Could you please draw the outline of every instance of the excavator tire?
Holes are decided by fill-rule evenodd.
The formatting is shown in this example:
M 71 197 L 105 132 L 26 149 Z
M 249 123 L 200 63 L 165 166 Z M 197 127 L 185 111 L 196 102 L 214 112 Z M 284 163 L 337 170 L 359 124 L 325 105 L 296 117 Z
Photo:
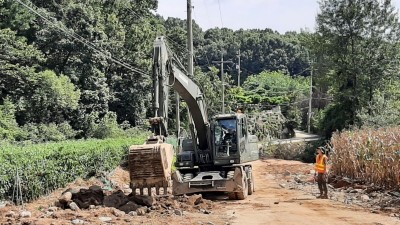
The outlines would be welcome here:
M 248 183 L 248 195 L 252 195 L 253 193 L 255 188 L 254 187 L 254 178 L 251 168 L 248 173 L 249 174 Z
M 243 187 L 241 192 L 236 192 L 236 199 L 239 200 L 243 200 L 247 198 L 248 194 L 248 190 L 249 186 L 248 187 L 247 177 L 245 173 L 244 173 L 245 175 L 243 176 L 245 176 L 242 182 L 242 187 Z
M 242 174 L 245 176 L 242 180 L 242 190 L 239 192 L 232 192 L 228 193 L 228 198 L 231 200 L 243 200 L 247 198 L 249 190 L 247 189 L 249 188 L 248 184 L 247 177 L 246 173 Z
M 130 185 L 133 194 L 136 194 L 136 189 L 139 189 L 140 195 L 144 195 L 146 188 L 148 195 L 152 195 L 152 189 L 155 188 L 155 194 L 159 195 L 161 189 L 164 195 L 166 195 L 168 186 L 170 187 L 172 162 L 173 158 L 174 150 L 171 144 L 164 143 L 159 140 L 148 140 L 144 145 L 136 145 L 130 146 L 129 151 L 128 159 L 130 179 Z

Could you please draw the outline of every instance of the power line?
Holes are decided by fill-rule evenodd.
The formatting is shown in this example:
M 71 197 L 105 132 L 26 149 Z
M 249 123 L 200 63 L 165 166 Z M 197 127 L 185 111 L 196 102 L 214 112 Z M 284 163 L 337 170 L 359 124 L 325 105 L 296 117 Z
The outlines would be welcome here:
M 181 70 L 182 70 L 186 73 L 188 73 L 187 71 L 177 56 L 171 49 L 167 42 L 166 41 L 166 46 L 167 50 L 169 53 L 170 54 L 171 54 L 173 58 L 177 63 Z
M 204 1 L 206 0 L 203 0 L 203 3 L 205 7 L 206 11 L 207 20 L 208 20 L 210 27 L 212 23 L 210 18 L 211 18 L 209 15 L 209 10 L 206 2 Z
M 208 66 L 208 67 L 212 66 L 210 64 L 210 62 L 206 53 L 203 55 L 205 55 Z M 195 8 L 193 8 L 193 12 L 195 20 L 196 22 L 197 20 Z M 198 64 L 196 53 L 194 53 L 194 59 L 197 65 L 199 65 L 199 62 Z M 208 17 L 207 17 L 208 19 L 210 18 Z
M 60 26 L 51 21 L 47 18 L 31 7 L 19 0 L 15 0 L 29 10 L 43 19 L 43 20 L 59 30 L 70 37 L 78 41 L 96 52 L 109 59 L 113 62 L 122 66 L 139 74 L 147 76 L 147 73 L 126 63 L 121 61 L 118 59 L 114 57 L 109 53 L 107 54 L 103 52 L 104 50 L 100 48 L 102 50 L 96 49 L 99 47 L 97 47 L 87 40 L 79 35 L 73 32 L 69 32 Z M 58 22 L 55 18 L 50 18 Z M 60 22 L 63 26 L 65 25 Z
M 221 7 L 220 0 L 218 0 L 219 10 L 221 23 L 222 27 L 221 28 L 225 27 L 224 26 L 222 16 L 222 12 Z
M 178 47 L 180 49 L 178 50 L 183 50 L 183 52 L 187 53 L 188 51 L 185 46 L 182 45 L 173 40 L 167 36 L 165 36 L 168 41 L 174 44 L 174 46 Z

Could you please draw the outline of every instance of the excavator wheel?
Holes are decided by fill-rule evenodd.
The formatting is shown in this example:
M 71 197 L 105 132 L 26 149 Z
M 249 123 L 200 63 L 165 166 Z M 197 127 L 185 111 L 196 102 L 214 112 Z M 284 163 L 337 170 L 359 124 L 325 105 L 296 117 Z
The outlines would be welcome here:
M 242 190 L 239 192 L 232 192 L 228 193 L 228 198 L 231 200 L 243 200 L 247 198 L 249 190 L 248 191 L 249 186 L 248 185 L 246 173 L 243 173 L 244 178 L 242 180 Z
M 249 185 L 248 187 L 247 177 L 245 173 L 244 172 L 244 176 L 245 176 L 242 182 L 242 187 L 243 187 L 241 192 L 236 192 L 236 199 L 239 200 L 243 200 L 247 198 L 249 190 L 248 192 Z
M 250 167 L 248 174 L 249 178 L 248 179 L 248 195 L 252 195 L 255 190 L 254 183 L 254 177 L 251 169 Z

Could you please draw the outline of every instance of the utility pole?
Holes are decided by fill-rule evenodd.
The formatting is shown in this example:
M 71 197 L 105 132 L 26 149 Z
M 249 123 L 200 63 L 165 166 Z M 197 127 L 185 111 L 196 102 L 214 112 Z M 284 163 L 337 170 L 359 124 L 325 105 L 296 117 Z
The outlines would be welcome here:
M 224 78 L 224 71 L 223 67 L 224 63 L 234 63 L 231 61 L 224 61 L 223 54 L 224 56 L 224 50 L 222 50 L 221 53 L 221 61 L 213 61 L 213 63 L 218 63 L 216 64 L 220 63 L 221 69 L 220 68 L 221 72 L 221 76 L 222 88 L 222 112 L 224 115 L 225 111 L 225 89 L 224 85 L 225 87 Z
M 238 73 L 238 80 L 237 84 L 239 88 L 240 86 L 240 81 L 241 67 L 240 65 L 241 61 L 241 53 L 239 48 L 238 55 L 238 63 L 237 67 Z
M 188 57 L 188 70 L 189 76 L 193 76 L 194 75 L 193 62 L 193 40 L 192 21 L 192 5 L 191 0 L 187 0 L 187 43 L 189 56 Z
M 188 59 L 188 69 L 187 67 L 188 75 L 189 77 L 194 75 L 193 58 L 193 42 L 192 21 L 192 8 L 193 8 L 191 0 L 187 0 L 187 39 Z M 176 91 L 175 93 L 176 97 L 176 118 L 177 122 L 176 127 L 176 132 L 177 138 L 179 138 L 180 132 L 180 106 L 179 108 L 180 103 L 180 99 L 179 95 Z M 188 122 L 191 122 L 190 118 Z
M 313 70 L 313 62 L 311 62 L 310 79 L 310 86 L 309 95 L 310 93 L 309 100 L 309 104 L 307 120 L 307 130 L 309 134 L 310 132 L 310 126 L 311 118 L 312 110 L 311 112 L 312 106 L 312 94 L 313 94 L 312 90 L 312 86 Z

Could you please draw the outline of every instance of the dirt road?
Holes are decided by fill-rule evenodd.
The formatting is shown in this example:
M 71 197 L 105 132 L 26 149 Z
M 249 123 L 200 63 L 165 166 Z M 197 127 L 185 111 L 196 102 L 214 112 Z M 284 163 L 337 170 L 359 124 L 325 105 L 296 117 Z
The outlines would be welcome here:
M 58 190 L 51 194 L 25 206 L 32 214 L 24 218 L 18 215 L 22 212 L 21 207 L 9 206 L 0 206 L 0 224 L 62 225 L 67 224 L 157 224 L 205 225 L 219 225 L 236 224 L 241 225 L 276 224 L 298 225 L 307 224 L 332 225 L 339 224 L 362 225 L 366 224 L 377 225 L 400 225 L 400 219 L 383 213 L 377 214 L 371 213 L 369 209 L 365 209 L 352 205 L 346 205 L 338 201 L 314 198 L 318 191 L 316 184 L 313 193 L 299 190 L 290 190 L 288 181 L 293 182 L 293 174 L 306 174 L 313 166 L 299 162 L 272 159 L 253 162 L 254 169 L 256 192 L 243 201 L 234 201 L 226 200 L 226 195 L 210 195 L 214 202 L 206 201 L 200 205 L 192 206 L 177 202 L 170 197 L 172 205 L 156 210 L 152 210 L 144 215 L 137 215 L 121 214 L 114 208 L 103 207 L 74 211 L 70 209 L 63 210 L 59 208 L 53 209 L 54 203 L 65 189 Z M 113 180 L 122 185 L 130 181 L 127 171 L 119 169 Z M 98 180 L 92 181 L 76 182 L 70 185 L 73 187 L 98 184 Z M 106 218 L 108 222 L 103 221 Z
M 326 224 L 332 225 L 336 224 L 341 225 L 346 224 L 355 225 L 376 224 L 395 225 L 400 224 L 400 220 L 386 215 L 376 214 L 369 212 L 364 209 L 353 207 L 349 207 L 341 203 L 330 200 L 317 199 L 312 194 L 308 194 L 301 191 L 284 189 L 279 184 L 284 181 L 277 179 L 279 174 L 284 174 L 287 170 L 292 173 L 306 171 L 311 167 L 306 164 L 294 161 L 276 160 L 265 160 L 253 163 L 255 173 L 256 185 L 256 192 L 246 200 L 242 201 L 228 202 L 225 208 L 228 215 L 232 215 L 232 224 L 294 224 L 298 225 L 305 224 Z M 317 187 L 315 187 L 315 194 L 319 193 Z

